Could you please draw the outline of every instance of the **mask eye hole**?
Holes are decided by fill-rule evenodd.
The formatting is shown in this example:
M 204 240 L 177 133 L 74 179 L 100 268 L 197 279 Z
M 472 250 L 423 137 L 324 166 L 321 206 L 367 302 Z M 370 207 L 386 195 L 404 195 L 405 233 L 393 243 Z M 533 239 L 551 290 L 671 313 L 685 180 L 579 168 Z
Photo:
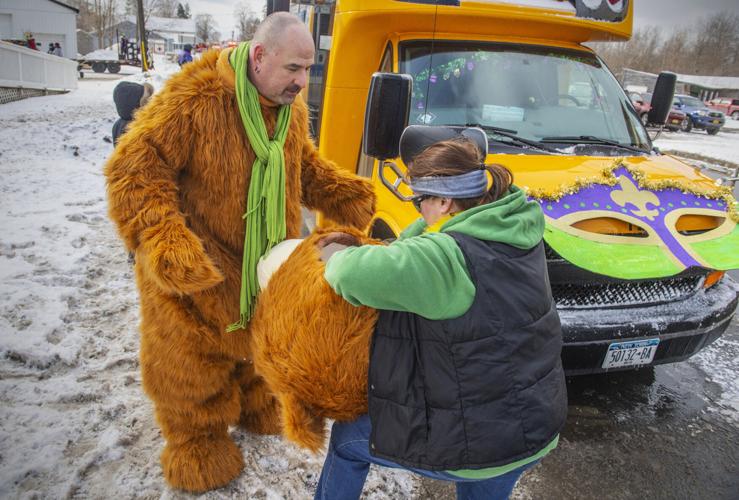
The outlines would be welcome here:
M 725 217 L 707 215 L 691 214 L 684 214 L 679 217 L 675 224 L 676 229 L 682 236 L 690 236 L 702 234 L 713 230 L 722 225 L 726 221 Z
M 649 233 L 641 227 L 619 219 L 608 217 L 597 217 L 578 221 L 570 225 L 577 229 L 588 232 L 605 235 L 644 238 L 648 237 Z

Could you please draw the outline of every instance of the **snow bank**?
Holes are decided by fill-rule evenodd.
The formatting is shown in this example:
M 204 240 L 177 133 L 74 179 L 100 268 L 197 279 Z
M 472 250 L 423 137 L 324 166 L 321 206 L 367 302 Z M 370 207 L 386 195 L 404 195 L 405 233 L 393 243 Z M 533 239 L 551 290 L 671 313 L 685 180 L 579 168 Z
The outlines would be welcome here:
M 92 61 L 96 60 L 105 61 L 116 61 L 119 59 L 117 51 L 106 49 L 100 49 L 89 53 L 83 56 L 83 59 Z

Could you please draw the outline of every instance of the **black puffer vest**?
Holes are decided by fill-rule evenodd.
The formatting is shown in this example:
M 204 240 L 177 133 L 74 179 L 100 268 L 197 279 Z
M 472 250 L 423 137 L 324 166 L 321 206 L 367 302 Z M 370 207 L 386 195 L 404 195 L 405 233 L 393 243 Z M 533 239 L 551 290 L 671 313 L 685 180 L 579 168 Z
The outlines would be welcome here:
M 529 250 L 522 250 L 500 243 L 482 241 L 460 233 L 449 232 L 463 252 L 476 292 L 473 304 L 465 314 L 454 319 L 432 321 L 411 313 L 381 311 L 371 346 L 369 377 L 369 413 L 372 425 L 370 453 L 406 466 L 428 470 L 475 469 L 505 465 L 534 455 L 552 441 L 564 425 L 567 408 L 566 388 L 560 357 L 562 338 L 560 323 L 550 291 L 543 243 Z

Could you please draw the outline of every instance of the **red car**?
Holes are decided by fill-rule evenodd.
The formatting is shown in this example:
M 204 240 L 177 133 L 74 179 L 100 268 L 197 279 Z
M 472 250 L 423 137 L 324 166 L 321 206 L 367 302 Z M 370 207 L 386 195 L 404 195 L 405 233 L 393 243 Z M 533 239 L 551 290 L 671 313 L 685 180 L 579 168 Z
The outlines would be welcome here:
M 708 107 L 722 112 L 728 116 L 735 120 L 739 120 L 739 99 L 723 97 L 719 97 L 707 102 L 706 103 Z
M 689 131 L 690 125 L 690 121 L 687 114 L 675 107 L 677 101 L 673 100 L 673 104 L 664 127 L 673 132 L 681 130 L 684 131 Z M 652 93 L 643 93 L 643 99 L 645 103 L 651 103 Z M 644 117 L 642 121 L 644 124 Z

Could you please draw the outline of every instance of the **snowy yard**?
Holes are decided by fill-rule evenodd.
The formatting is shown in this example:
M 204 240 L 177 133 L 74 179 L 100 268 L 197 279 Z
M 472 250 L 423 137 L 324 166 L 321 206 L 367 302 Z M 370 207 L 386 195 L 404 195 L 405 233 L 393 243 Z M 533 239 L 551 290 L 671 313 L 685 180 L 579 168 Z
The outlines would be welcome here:
M 160 498 L 187 498 L 184 494 L 166 488 L 158 461 L 163 442 L 153 418 L 152 406 L 141 391 L 138 358 L 138 302 L 130 264 L 106 212 L 105 188 L 102 167 L 113 148 L 109 138 L 116 113 L 111 94 L 117 80 L 86 78 L 79 82 L 79 90 L 66 95 L 32 98 L 0 107 L 0 356 L 0 498 Z M 258 437 L 235 431 L 235 438 L 243 450 L 247 466 L 242 476 L 228 487 L 203 498 L 306 498 L 312 495 L 323 460 L 302 451 L 276 437 Z M 410 474 L 385 470 L 371 472 L 365 491 L 368 498 L 410 497 L 417 487 Z M 179 68 L 160 60 L 152 82 L 158 89 L 167 74 Z M 128 79 L 139 81 L 142 76 L 130 67 Z
M 138 297 L 127 257 L 107 216 L 102 164 L 113 149 L 108 137 L 116 115 L 111 95 L 117 80 L 82 79 L 78 90 L 66 95 L 33 98 L 0 106 L 0 389 L 0 498 L 189 498 L 165 487 L 158 459 L 163 442 L 153 418 L 152 406 L 141 391 L 138 358 Z M 260 437 L 233 431 L 247 463 L 244 473 L 226 488 L 207 494 L 203 498 L 310 498 L 324 457 L 311 456 L 276 437 Z M 739 164 L 739 122 L 728 121 L 732 130 L 708 137 L 704 132 L 663 134 L 657 145 L 664 150 L 688 152 Z M 421 496 L 419 482 L 409 473 L 373 469 L 364 490 L 366 498 L 408 498 Z M 696 361 L 719 384 L 739 415 L 737 376 L 720 373 L 723 365 L 707 352 Z M 153 82 L 157 88 L 176 67 L 161 61 Z M 514 496 L 526 497 L 525 485 L 519 487 Z M 127 79 L 140 80 L 140 74 L 132 73 Z

